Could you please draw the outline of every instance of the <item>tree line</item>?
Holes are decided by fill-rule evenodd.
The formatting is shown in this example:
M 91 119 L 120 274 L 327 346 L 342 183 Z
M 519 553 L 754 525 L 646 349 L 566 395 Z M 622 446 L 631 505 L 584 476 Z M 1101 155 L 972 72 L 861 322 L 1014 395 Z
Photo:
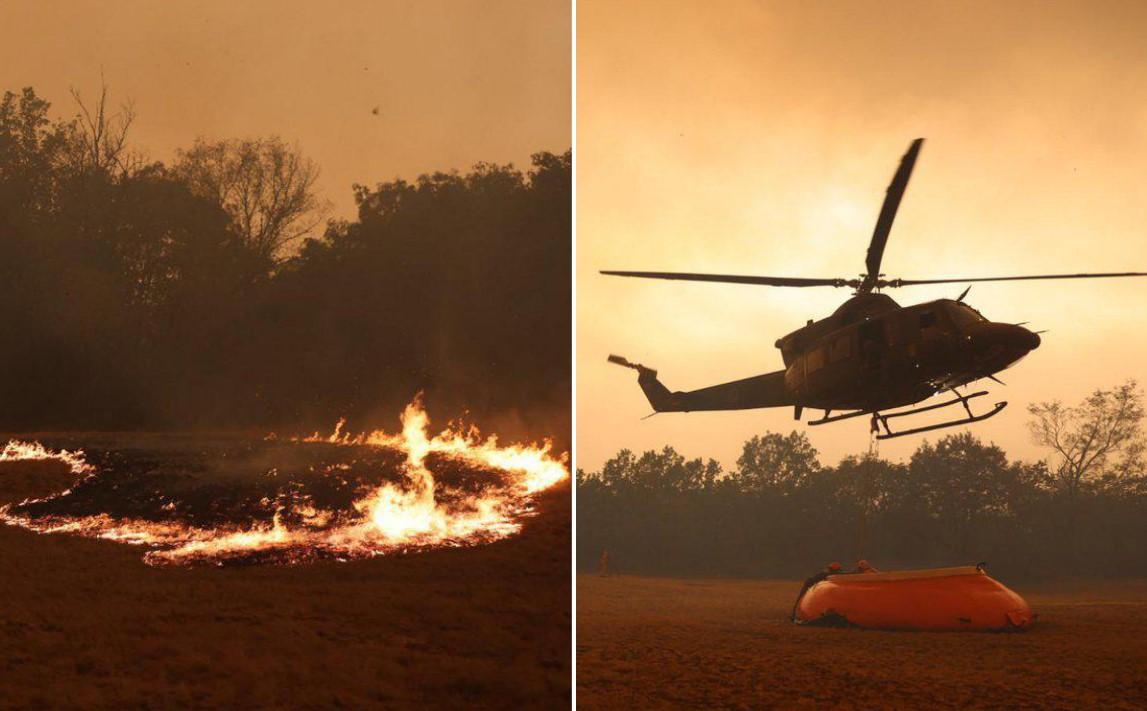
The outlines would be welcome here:
M 149 160 L 130 143 L 135 112 L 131 104 L 113 106 L 105 90 L 93 102 L 75 94 L 75 116 L 54 119 L 49 103 L 28 88 L 4 94 L 0 107 L 0 311 L 5 336 L 0 353 L 0 427 L 7 430 L 202 427 L 326 427 L 343 415 L 364 425 L 384 417 L 388 425 L 401 405 L 422 390 L 433 412 L 544 423 L 530 435 L 563 434 L 570 402 L 571 155 L 539 152 L 526 172 L 509 165 L 478 164 L 465 173 L 444 172 L 353 187 L 357 218 L 330 221 L 327 203 L 315 190 L 319 166 L 280 138 L 199 139 L 168 164 Z
M 712 459 L 686 459 L 670 447 L 638 455 L 624 449 L 594 472 L 577 471 L 578 568 L 592 570 L 607 550 L 613 572 L 693 576 L 804 576 L 834 560 L 850 567 L 861 557 L 888 568 L 989 563 L 991 571 L 1010 578 L 1141 576 L 1147 567 L 1147 477 L 1143 461 L 1143 395 L 1134 382 L 1098 390 L 1075 407 L 1052 401 L 1029 406 L 1031 435 L 1049 454 L 1039 462 L 1010 460 L 1003 450 L 966 431 L 921 443 L 907 462 L 893 462 L 872 454 L 846 457 L 834 466 L 824 466 L 804 433 L 766 433 L 746 441 L 735 467 L 726 469 Z

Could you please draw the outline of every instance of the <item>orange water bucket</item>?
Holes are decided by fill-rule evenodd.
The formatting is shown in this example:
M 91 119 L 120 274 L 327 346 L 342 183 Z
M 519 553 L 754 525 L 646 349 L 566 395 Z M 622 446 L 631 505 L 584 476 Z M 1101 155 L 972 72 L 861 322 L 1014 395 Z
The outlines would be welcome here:
M 835 574 L 808 589 L 796 606 L 795 621 L 799 623 L 887 629 L 953 631 L 1000 631 L 1025 629 L 1035 621 L 1030 608 L 1022 597 L 989 576 L 978 566 L 958 567 L 871 573 Z

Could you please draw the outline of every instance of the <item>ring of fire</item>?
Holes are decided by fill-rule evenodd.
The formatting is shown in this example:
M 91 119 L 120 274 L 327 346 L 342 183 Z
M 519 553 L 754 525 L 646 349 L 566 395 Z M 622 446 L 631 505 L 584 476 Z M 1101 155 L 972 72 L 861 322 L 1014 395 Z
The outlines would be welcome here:
M 521 530 L 521 518 L 531 512 L 533 495 L 569 478 L 565 454 L 555 456 L 548 441 L 540 445 L 500 445 L 494 436 L 483 440 L 476 429 L 448 428 L 432 438 L 429 434 L 429 419 L 418 398 L 404 409 L 401 433 L 389 434 L 381 430 L 359 435 L 344 434 L 341 420 L 332 435 L 290 439 L 300 447 L 316 444 L 389 449 L 402 454 L 401 484 L 388 481 L 358 491 L 348 516 L 317 506 L 305 497 L 276 503 L 272 521 L 200 526 L 181 521 L 107 515 L 59 515 L 33 512 L 37 505 L 67 500 L 76 487 L 46 497 L 0 507 L 0 521 L 40 533 L 68 533 L 148 547 L 143 560 L 150 565 L 222 564 L 240 562 L 300 563 L 321 558 L 349 560 L 430 547 L 476 545 L 506 538 Z M 37 443 L 12 440 L 0 452 L 0 462 L 55 460 L 67 466 L 81 484 L 101 476 L 82 451 L 52 450 Z M 479 485 L 464 489 L 449 489 L 438 482 L 427 460 L 432 456 L 502 475 L 497 482 L 487 476 Z

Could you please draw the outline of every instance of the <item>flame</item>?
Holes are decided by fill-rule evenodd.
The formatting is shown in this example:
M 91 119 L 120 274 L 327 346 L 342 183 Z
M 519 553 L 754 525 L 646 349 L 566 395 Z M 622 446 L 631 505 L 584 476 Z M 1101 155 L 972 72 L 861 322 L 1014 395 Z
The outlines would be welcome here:
M 501 446 L 494 435 L 484 440 L 474 427 L 464 432 L 448 428 L 434 437 L 429 436 L 429 418 L 417 397 L 402 413 L 402 433 L 390 434 L 380 430 L 353 436 L 345 431 L 346 420 L 340 420 L 330 436 L 315 435 L 291 441 L 393 448 L 405 453 L 403 486 L 386 481 L 352 502 L 357 516 L 340 521 L 331 511 L 318 510 L 306 500 L 288 503 L 277 510 L 271 523 L 240 527 L 203 528 L 172 522 L 114 518 L 105 514 L 82 517 L 50 516 L 34 517 L 13 511 L 11 506 L 0 507 L 0 521 L 41 533 L 69 533 L 150 547 L 143 560 L 150 564 L 220 563 L 261 552 L 284 562 L 297 562 L 323 556 L 344 560 L 379 555 L 398 550 L 421 547 L 471 545 L 506 538 L 521 529 L 520 518 L 531 510 L 531 496 L 569 477 L 565 455 L 555 456 L 548 441 L 540 445 Z M 440 488 L 425 461 L 432 454 L 503 474 L 503 480 L 486 486 L 477 493 L 453 496 L 449 505 L 439 498 Z M 81 451 L 52 451 L 37 443 L 10 441 L 0 455 L 0 461 L 50 460 L 65 462 L 76 475 L 98 476 Z M 66 491 L 39 501 L 59 498 L 70 493 Z M 302 522 L 288 526 L 287 518 Z
M 38 442 L 24 442 L 11 439 L 0 452 L 0 462 L 6 462 L 30 460 L 46 461 L 51 460 L 59 461 L 67 465 L 74 474 L 80 477 L 94 472 L 94 468 L 87 464 L 82 451 L 71 452 L 67 450 L 56 452 L 46 448 Z

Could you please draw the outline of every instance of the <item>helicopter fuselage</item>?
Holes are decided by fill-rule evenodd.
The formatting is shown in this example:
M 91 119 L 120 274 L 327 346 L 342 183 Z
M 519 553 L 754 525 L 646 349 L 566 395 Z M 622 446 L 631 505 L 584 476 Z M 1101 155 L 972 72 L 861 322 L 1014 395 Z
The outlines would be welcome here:
M 785 363 L 784 390 L 792 405 L 829 410 L 879 411 L 917 403 L 938 392 L 962 385 L 1006 369 L 1040 345 L 1040 336 L 1018 325 L 988 321 L 977 311 L 963 302 L 944 299 L 903 307 L 883 293 L 871 293 L 854 296 L 824 320 L 814 321 L 776 341 Z

